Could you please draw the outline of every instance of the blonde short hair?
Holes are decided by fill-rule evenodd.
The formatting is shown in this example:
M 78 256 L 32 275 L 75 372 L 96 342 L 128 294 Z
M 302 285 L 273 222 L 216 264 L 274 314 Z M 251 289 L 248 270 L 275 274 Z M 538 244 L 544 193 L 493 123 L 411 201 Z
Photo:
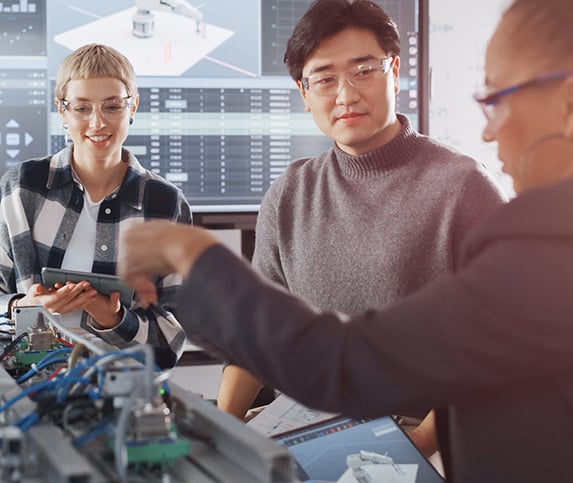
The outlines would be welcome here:
M 78 48 L 66 57 L 61 64 L 56 77 L 55 92 L 55 97 L 61 99 L 65 98 L 67 85 L 71 80 L 99 78 L 112 78 L 120 80 L 126 86 L 127 96 L 137 96 L 138 92 L 135 73 L 132 65 L 125 56 L 113 48 L 102 44 L 89 44 Z

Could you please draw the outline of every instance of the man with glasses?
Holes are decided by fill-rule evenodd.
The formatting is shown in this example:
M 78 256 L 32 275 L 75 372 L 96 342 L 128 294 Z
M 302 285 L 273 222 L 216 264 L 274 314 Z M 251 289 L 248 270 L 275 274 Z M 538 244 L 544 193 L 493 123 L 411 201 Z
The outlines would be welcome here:
M 257 223 L 253 265 L 267 277 L 323 310 L 333 310 L 352 315 L 368 309 L 382 309 L 416 290 L 437 277 L 456 268 L 461 240 L 477 220 L 504 202 L 504 197 L 481 166 L 472 159 L 432 139 L 415 132 L 406 116 L 396 113 L 396 96 L 399 91 L 400 39 L 395 24 L 377 4 L 363 0 L 316 0 L 295 27 L 287 46 L 285 62 L 298 87 L 305 106 L 320 129 L 334 141 L 333 147 L 313 158 L 294 161 L 273 184 L 262 202 Z M 220 388 L 217 405 L 239 417 L 243 416 L 262 383 L 236 366 L 226 366 Z M 426 436 L 416 441 L 428 454 L 435 448 Z
M 53 313 L 61 314 L 65 324 L 81 325 L 119 348 L 135 343 L 150 343 L 155 349 L 156 362 L 162 367 L 172 367 L 182 352 L 185 336 L 174 314 L 174 295 L 179 287 L 180 277 L 170 276 L 158 279 L 156 286 L 162 296 L 155 307 L 144 309 L 134 302 L 129 306 L 121 304 L 118 291 L 107 296 L 97 292 L 87 281 L 49 287 L 40 284 L 40 271 L 43 266 L 115 275 L 118 236 L 129 221 L 162 218 L 186 224 L 191 223 L 191 210 L 182 192 L 165 180 L 145 169 L 123 145 L 138 107 L 138 92 L 133 67 L 123 55 L 108 46 L 92 44 L 79 48 L 63 60 L 56 79 L 55 102 L 71 144 L 52 156 L 25 162 L 7 171 L 0 182 L 0 310 L 10 315 L 14 307 L 40 305 Z

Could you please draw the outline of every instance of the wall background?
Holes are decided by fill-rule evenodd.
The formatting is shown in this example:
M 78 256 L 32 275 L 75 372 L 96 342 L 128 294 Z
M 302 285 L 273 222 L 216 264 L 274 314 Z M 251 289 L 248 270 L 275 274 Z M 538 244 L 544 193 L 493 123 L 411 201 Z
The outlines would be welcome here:
M 481 0 L 477 2 L 466 0 L 429 0 L 429 16 L 430 20 L 429 43 L 431 77 L 430 96 L 429 127 L 430 135 L 451 145 L 482 162 L 487 166 L 509 197 L 514 195 L 510 178 L 501 171 L 501 164 L 497 158 L 497 148 L 495 143 L 486 144 L 480 139 L 485 120 L 479 107 L 472 98 L 472 94 L 483 85 L 484 75 L 483 67 L 485 50 L 487 42 L 509 0 Z

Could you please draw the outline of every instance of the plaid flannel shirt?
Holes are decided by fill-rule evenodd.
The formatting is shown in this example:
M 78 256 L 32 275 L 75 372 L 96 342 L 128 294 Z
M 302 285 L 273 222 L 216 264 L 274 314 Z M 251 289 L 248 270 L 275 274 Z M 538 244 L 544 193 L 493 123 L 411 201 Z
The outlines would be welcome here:
M 25 294 L 33 283 L 40 283 L 40 271 L 43 266 L 59 268 L 82 209 L 84 200 L 84 188 L 71 169 L 72 145 L 52 156 L 24 162 L 6 172 L 0 181 L 0 309 L 7 313 L 9 302 L 19 294 Z M 122 153 L 123 161 L 129 165 L 121 186 L 102 201 L 98 214 L 94 257 L 92 273 L 116 274 L 119 235 L 128 220 L 135 218 L 146 220 L 161 218 L 183 223 L 192 223 L 191 210 L 181 190 L 143 167 L 129 151 L 124 149 Z M 170 275 L 157 280 L 159 302 L 154 308 L 144 309 L 135 301 L 128 307 L 124 307 L 124 318 L 114 329 L 99 330 L 91 323 L 89 315 L 84 312 L 81 325 L 107 342 L 121 348 L 138 343 L 148 343 L 154 347 L 157 364 L 163 367 L 173 366 L 183 351 L 185 333 L 174 315 L 176 294 L 181 283 L 180 276 Z

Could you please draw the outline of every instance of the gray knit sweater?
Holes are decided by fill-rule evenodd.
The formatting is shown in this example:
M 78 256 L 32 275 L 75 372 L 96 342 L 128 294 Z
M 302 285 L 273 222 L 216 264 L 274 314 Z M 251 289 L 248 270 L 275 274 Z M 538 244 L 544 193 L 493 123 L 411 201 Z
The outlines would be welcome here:
M 335 146 L 316 157 L 296 161 L 272 184 L 261 205 L 256 228 L 256 243 L 253 264 L 262 273 L 323 310 L 334 310 L 353 315 L 369 308 L 382 308 L 413 292 L 442 273 L 452 271 L 458 262 L 460 242 L 477 220 L 505 201 L 505 197 L 482 166 L 471 158 L 428 137 L 415 132 L 405 116 L 399 115 L 402 128 L 398 136 L 381 148 L 359 156 L 350 156 Z

